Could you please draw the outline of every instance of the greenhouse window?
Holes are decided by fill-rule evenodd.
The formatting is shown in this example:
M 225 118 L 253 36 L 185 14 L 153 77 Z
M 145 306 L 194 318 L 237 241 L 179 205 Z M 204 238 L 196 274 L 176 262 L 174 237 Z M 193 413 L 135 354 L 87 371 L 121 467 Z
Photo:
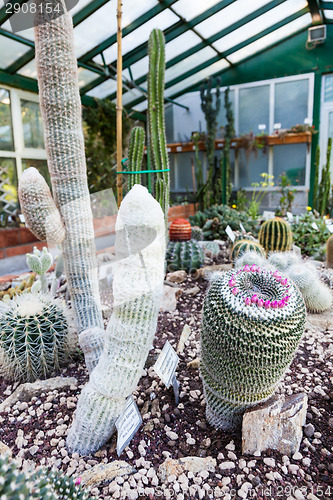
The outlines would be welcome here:
M 26 148 L 44 148 L 44 132 L 42 119 L 38 103 L 26 100 L 21 100 L 21 108 L 23 128 L 24 144 Z
M 10 214 L 16 209 L 17 205 L 17 182 L 16 163 L 14 158 L 0 158 L 0 212 L 4 212 Z
M 333 100 L 333 75 L 326 75 L 325 79 L 324 96 L 324 101 L 327 102 L 332 102 Z
M 14 145 L 12 127 L 11 111 L 10 102 L 10 94 L 8 90 L 0 88 L 0 150 L 11 151 L 14 149 Z

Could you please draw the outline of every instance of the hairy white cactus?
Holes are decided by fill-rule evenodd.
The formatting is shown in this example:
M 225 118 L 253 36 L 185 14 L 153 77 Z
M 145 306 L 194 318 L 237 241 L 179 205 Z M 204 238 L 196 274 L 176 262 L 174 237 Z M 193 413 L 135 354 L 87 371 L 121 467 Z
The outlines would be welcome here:
M 288 252 L 274 252 L 270 253 L 268 259 L 268 263 L 272 265 L 275 268 L 281 271 L 285 271 L 289 268 L 294 265 L 300 264 L 302 258 L 294 252 L 290 251 Z
M 265 258 L 255 251 L 249 251 L 244 253 L 241 256 L 235 260 L 235 268 L 237 269 L 243 267 L 245 266 L 243 265 L 250 265 L 248 266 L 255 265 L 265 267 L 267 266 L 267 262 Z
M 287 270 L 288 275 L 298 287 L 302 294 L 308 311 L 314 313 L 320 313 L 330 308 L 332 304 L 332 294 L 329 288 L 323 283 L 320 280 L 315 267 L 308 263 L 304 263 L 292 266 Z
M 107 330 L 103 352 L 97 365 L 91 373 L 89 382 L 84 388 L 79 398 L 74 420 L 67 437 L 67 446 L 70 451 L 85 454 L 96 451 L 107 441 L 114 431 L 116 420 L 122 412 L 126 399 L 136 387 L 142 372 L 156 329 L 160 300 L 163 289 L 165 246 L 165 229 L 163 212 L 158 202 L 141 185 L 135 185 L 124 199 L 120 207 L 116 227 L 116 258 L 120 258 L 115 269 L 113 285 L 114 305 L 113 312 Z M 148 244 L 142 251 L 142 240 L 146 236 Z
M 26 258 L 28 267 L 39 276 L 41 291 L 46 294 L 48 290 L 47 285 L 47 280 L 46 273 L 50 268 L 53 262 L 53 258 L 45 246 L 42 251 L 38 250 L 37 247 L 34 247 L 33 254 L 27 253 Z

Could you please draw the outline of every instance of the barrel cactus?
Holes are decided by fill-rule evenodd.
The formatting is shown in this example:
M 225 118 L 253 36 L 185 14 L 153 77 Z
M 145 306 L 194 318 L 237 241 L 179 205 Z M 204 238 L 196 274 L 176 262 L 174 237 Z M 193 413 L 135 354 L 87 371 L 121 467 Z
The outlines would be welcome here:
M 253 240 L 243 239 L 239 239 L 241 240 L 236 241 L 232 248 L 231 253 L 231 258 L 233 262 L 243 254 L 251 251 L 256 252 L 264 258 L 265 258 L 265 251 L 264 249 L 257 241 Z
M 67 313 L 61 302 L 46 294 L 29 292 L 15 297 L 11 300 L 1 303 L 0 310 L 0 371 L 8 379 L 17 381 L 30 382 L 40 378 L 45 378 L 49 375 L 68 359 L 69 354 L 73 348 L 73 342 Z
M 277 269 L 283 272 L 285 271 L 292 266 L 295 265 L 299 264 L 301 260 L 300 256 L 294 252 L 271 252 L 268 258 L 268 263 Z
M 259 242 L 264 248 L 266 252 L 275 251 L 289 251 L 291 248 L 293 240 L 291 228 L 288 222 L 280 218 L 275 218 L 265 221 L 260 229 L 259 236 Z
M 197 269 L 203 266 L 204 262 L 204 253 L 202 248 L 198 242 L 190 240 L 191 241 L 169 241 L 167 250 L 166 255 L 167 267 L 167 271 L 170 272 L 180 270 L 184 270 L 188 273 Z
M 329 288 L 323 283 L 320 280 L 315 267 L 310 264 L 304 263 L 292 266 L 288 270 L 288 275 L 297 286 L 302 294 L 308 311 L 312 313 L 320 313 L 330 308 L 332 304 L 332 294 Z
M 200 241 L 199 244 L 202 248 L 204 252 L 204 253 L 207 257 L 212 258 L 217 257 L 220 253 L 221 251 L 220 246 L 218 242 L 213 240 L 214 241 Z
M 203 230 L 198 226 L 192 226 L 192 230 L 191 235 L 192 240 L 202 241 L 203 239 Z
M 201 340 L 201 351 L 200 372 L 207 404 L 206 413 L 208 422 L 215 427 L 227 430 L 235 430 L 240 427 L 244 411 L 251 406 L 268 398 L 273 394 L 278 384 L 292 360 L 304 330 L 306 313 L 303 298 L 297 287 L 290 281 L 276 272 L 251 265 L 243 268 L 213 275 L 210 288 L 204 301 Z
M 328 238 L 326 246 L 326 264 L 327 268 L 333 268 L 333 235 L 332 235 Z
M 185 219 L 175 219 L 171 224 L 169 230 L 169 235 L 170 241 L 187 241 L 191 239 L 191 233 L 192 229 L 190 223 Z

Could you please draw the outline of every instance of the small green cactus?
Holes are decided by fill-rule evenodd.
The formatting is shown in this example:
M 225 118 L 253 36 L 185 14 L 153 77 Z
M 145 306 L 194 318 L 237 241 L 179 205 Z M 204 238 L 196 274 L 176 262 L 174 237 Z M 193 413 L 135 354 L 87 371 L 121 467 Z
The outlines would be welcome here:
M 166 255 L 167 267 L 167 271 L 170 272 L 180 270 L 184 270 L 189 273 L 203 266 L 204 262 L 204 254 L 203 250 L 198 242 L 190 240 L 191 241 L 169 241 Z
M 45 378 L 66 361 L 73 347 L 72 339 L 69 330 L 67 314 L 61 302 L 57 301 L 47 294 L 31 292 L 14 297 L 11 301 L 2 302 L 0 308 L 0 370 L 5 377 L 11 380 L 29 382 L 41 378 Z
M 231 253 L 231 258 L 233 262 L 237 259 L 243 254 L 247 252 L 253 251 L 256 252 L 264 258 L 265 258 L 265 251 L 263 247 L 256 241 L 254 240 L 245 239 L 241 239 L 237 241 L 236 241 L 232 248 Z
M 332 235 L 328 238 L 326 246 L 326 264 L 327 268 L 333 268 L 333 235 Z
M 28 253 L 26 256 L 27 266 L 40 277 L 39 278 L 41 285 L 41 291 L 46 294 L 48 290 L 46 273 L 51 267 L 53 262 L 53 258 L 46 247 L 43 247 L 42 251 L 38 250 L 37 247 L 34 247 L 33 254 Z
M 134 127 L 131 132 L 130 142 L 129 146 L 128 157 L 128 170 L 131 172 L 138 172 L 135 174 L 128 174 L 128 191 L 136 184 L 141 184 L 141 172 L 144 152 L 145 136 L 145 130 L 141 127 Z
M 330 289 L 325 284 L 320 281 L 315 267 L 310 264 L 303 262 L 299 264 L 292 266 L 287 270 L 288 276 L 292 279 L 299 289 L 303 296 L 308 312 L 315 313 L 320 313 L 330 308 L 332 304 L 332 295 Z
M 271 219 L 264 222 L 260 229 L 259 236 L 259 242 L 264 248 L 266 252 L 277 251 L 281 252 L 290 250 L 292 245 L 292 241 L 293 241 L 291 228 L 288 222 L 280 218 L 274 218 L 276 219 Z
M 191 236 L 192 240 L 201 241 L 203 240 L 203 230 L 198 226 L 193 226 L 192 229 Z

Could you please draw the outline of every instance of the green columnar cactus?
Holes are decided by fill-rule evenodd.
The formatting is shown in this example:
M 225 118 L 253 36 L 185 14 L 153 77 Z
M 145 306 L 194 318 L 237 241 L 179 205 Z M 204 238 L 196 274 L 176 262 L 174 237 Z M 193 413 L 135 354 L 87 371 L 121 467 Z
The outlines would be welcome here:
M 326 262 L 327 268 L 333 268 L 333 235 L 332 235 L 328 238 L 326 246 Z
M 46 273 L 50 268 L 53 262 L 53 257 L 44 246 L 42 251 L 38 250 L 37 247 L 34 247 L 33 254 L 28 253 L 26 256 L 27 264 L 30 269 L 39 276 L 39 278 L 41 285 L 41 291 L 46 294 L 48 290 Z
M 149 135 L 149 147 L 150 157 L 155 170 L 169 170 L 169 164 L 165 129 L 164 106 L 165 57 L 165 42 L 163 32 L 158 29 L 153 29 L 150 35 L 148 44 L 149 60 L 148 87 L 148 113 Z M 169 204 L 169 171 L 156 172 L 155 196 L 164 211 L 166 231 L 167 231 L 168 214 Z
M 289 277 L 297 286 L 302 294 L 308 311 L 312 313 L 320 313 L 330 308 L 332 304 L 332 294 L 329 288 L 325 284 L 321 282 L 314 267 L 306 263 L 302 263 L 290 267 L 287 271 Z
M 136 184 L 141 184 L 141 173 L 143 157 L 144 153 L 145 133 L 144 129 L 141 127 L 134 127 L 132 130 L 130 140 L 128 155 L 128 167 L 129 171 L 138 172 L 137 174 L 129 174 L 128 185 L 129 190 Z
M 318 210 L 318 191 L 319 177 L 320 157 L 320 147 L 318 143 L 316 150 L 315 163 L 315 171 L 313 188 L 312 207 L 313 209 Z
M 292 244 L 292 232 L 289 223 L 280 218 L 277 218 L 265 221 L 260 229 L 259 236 L 259 242 L 264 248 L 266 252 L 275 251 L 290 251 Z
M 243 254 L 247 252 L 252 252 L 250 251 L 256 252 L 264 258 L 265 258 L 265 251 L 263 247 L 256 241 L 254 240 L 243 239 L 236 241 L 232 248 L 231 253 L 231 259 L 233 262 L 237 259 Z
M 332 139 L 333 138 L 329 137 L 327 147 L 326 161 L 326 165 L 322 172 L 322 176 L 320 185 L 319 200 L 319 210 L 321 215 L 325 215 L 329 210 L 328 204 L 329 204 L 330 189 L 331 181 L 331 159 Z
M 237 271 L 231 271 L 213 276 L 210 288 L 204 302 L 201 338 L 201 351 L 200 372 L 207 404 L 206 411 L 208 422 L 215 427 L 227 430 L 233 430 L 240 427 L 244 411 L 251 406 L 268 398 L 273 394 L 279 382 L 292 360 L 304 330 L 306 313 L 303 299 L 297 287 L 276 272 L 251 266 L 245 266 Z
M 267 260 L 270 265 L 274 267 L 274 268 L 283 272 L 287 271 L 287 269 L 294 265 L 299 264 L 302 258 L 294 252 L 271 252 Z
M 32 499 L 45 500 L 89 500 L 89 495 L 81 488 L 77 482 L 62 473 L 58 473 L 54 471 L 46 469 L 41 469 L 38 471 L 27 472 L 20 471 L 14 461 L 10 460 L 8 456 L 0 456 L 0 498 L 11 500 L 28 500 Z
M 191 235 L 191 239 L 197 241 L 202 241 L 203 239 L 203 230 L 198 226 L 193 226 L 192 229 Z
M 118 249 L 123 255 L 125 243 L 128 251 L 127 257 L 117 261 L 114 274 L 113 285 L 114 306 L 111 318 L 107 328 L 104 349 L 98 364 L 90 375 L 90 381 L 84 388 L 79 398 L 74 420 L 67 437 L 67 446 L 70 451 L 85 454 L 97 451 L 110 437 L 115 430 L 115 422 L 123 410 L 126 399 L 138 384 L 156 329 L 161 297 L 163 292 L 165 249 L 165 229 L 163 212 L 159 204 L 142 185 L 135 185 L 123 200 L 119 210 L 116 226 L 116 259 Z M 139 252 L 136 250 L 138 242 L 153 231 L 156 235 L 152 242 Z
M 189 273 L 203 266 L 204 262 L 204 253 L 200 243 L 195 241 L 191 240 L 189 241 L 169 241 L 166 256 L 167 267 L 167 271 L 170 272 L 180 270 L 184 270 Z
M 74 51 L 72 19 L 66 8 L 64 0 L 59 0 L 60 8 L 66 13 L 50 21 L 45 8 L 39 10 L 42 0 L 38 0 L 35 31 L 36 58 L 40 103 L 44 126 L 45 141 L 54 201 L 62 219 L 66 234 L 61 246 L 68 286 L 80 333 L 79 340 L 86 357 L 88 371 L 97 363 L 103 347 L 103 323 L 98 286 L 97 264 L 95 252 L 94 233 L 86 171 L 81 113 L 81 104 L 77 73 L 77 62 Z M 24 213 L 28 213 L 31 204 L 36 204 L 38 199 L 36 193 L 32 190 L 22 199 Z M 28 184 L 36 178 L 36 173 L 28 169 L 25 175 Z M 39 214 L 39 221 L 43 219 L 44 213 L 42 209 Z M 32 219 L 38 219 L 38 212 Z M 89 363 L 87 359 L 89 351 Z
M 61 303 L 46 294 L 26 293 L 0 304 L 0 371 L 10 380 L 29 382 L 41 378 L 45 378 L 67 360 L 69 354 L 73 348 L 73 341 L 69 332 L 69 328 L 67 314 Z

